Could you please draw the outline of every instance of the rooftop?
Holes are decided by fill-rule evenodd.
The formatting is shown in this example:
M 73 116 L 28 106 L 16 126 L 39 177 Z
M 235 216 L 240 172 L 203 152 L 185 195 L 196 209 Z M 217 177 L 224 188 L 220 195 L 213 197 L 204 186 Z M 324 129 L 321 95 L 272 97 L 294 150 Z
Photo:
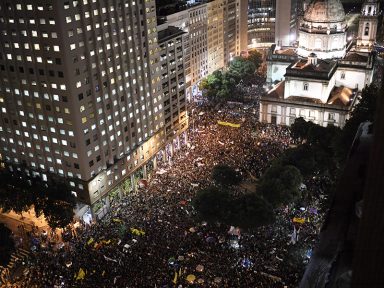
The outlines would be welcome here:
M 350 106 L 357 91 L 357 89 L 353 89 L 342 86 L 338 87 L 334 87 L 330 94 L 330 95 L 327 101 L 327 104 L 333 105 L 344 106 Z
M 306 78 L 311 78 L 325 80 L 329 80 L 332 76 L 336 69 L 337 65 L 337 61 L 331 60 L 317 59 L 315 66 L 312 62 L 307 59 L 301 59 L 296 62 L 290 65 L 286 70 L 285 76 L 301 77 Z
M 184 32 L 180 29 L 177 27 L 172 26 L 168 26 L 167 28 L 158 32 L 158 38 L 159 44 L 168 40 L 176 37 L 186 32 Z
M 352 52 L 348 52 L 344 58 L 342 60 L 346 61 L 361 62 L 367 62 L 369 59 L 369 54 L 365 53 Z

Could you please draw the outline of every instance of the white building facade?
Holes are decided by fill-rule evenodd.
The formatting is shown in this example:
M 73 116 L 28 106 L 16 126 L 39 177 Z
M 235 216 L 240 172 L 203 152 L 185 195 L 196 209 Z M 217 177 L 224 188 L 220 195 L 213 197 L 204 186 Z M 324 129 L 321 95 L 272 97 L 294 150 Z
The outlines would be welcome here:
M 358 96 L 364 88 L 373 82 L 375 55 L 369 51 L 362 51 L 358 46 L 354 46 L 352 42 L 347 45 L 346 34 L 345 13 L 339 0 L 315 0 L 308 5 L 302 22 L 299 29 L 299 45 L 296 51 L 292 53 L 293 48 L 279 48 L 272 47 L 267 58 L 267 82 L 272 85 L 279 81 L 260 101 L 260 121 L 277 124 L 290 125 L 298 117 L 302 117 L 320 125 L 326 126 L 330 124 L 341 127 L 343 126 Z M 369 1 L 372 6 L 371 10 L 366 9 L 362 15 L 362 21 L 366 21 L 366 11 L 375 12 L 373 1 Z M 365 30 L 361 30 L 359 36 L 362 40 Z M 367 44 L 363 47 L 373 47 Z

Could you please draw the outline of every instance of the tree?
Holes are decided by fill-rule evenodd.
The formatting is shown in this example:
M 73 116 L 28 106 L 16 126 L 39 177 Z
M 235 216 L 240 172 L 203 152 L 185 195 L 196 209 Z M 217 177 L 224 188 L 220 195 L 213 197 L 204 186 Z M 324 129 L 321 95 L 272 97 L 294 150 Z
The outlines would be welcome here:
M 193 205 L 197 212 L 199 217 L 204 220 L 211 223 L 218 222 L 226 222 L 228 218 L 228 209 L 230 201 L 230 195 L 228 191 L 224 189 L 219 189 L 215 187 L 211 186 L 198 192 L 193 201 Z
M 12 233 L 10 229 L 5 226 L 4 224 L 0 223 L 0 265 L 5 267 L 8 263 L 11 255 L 14 250 L 14 242 L 11 236 Z
M 267 202 L 264 198 L 255 193 L 249 193 L 241 196 L 235 200 L 230 202 L 232 203 L 229 209 L 231 215 L 228 220 L 229 224 L 235 226 L 239 227 L 243 229 L 252 229 L 269 224 L 273 223 L 275 218 L 272 205 Z
M 302 176 L 300 172 L 296 167 L 289 165 L 284 166 L 279 164 L 280 163 L 276 163 L 270 167 L 261 178 L 260 183 L 258 189 L 265 199 L 275 207 L 277 207 L 282 204 L 289 204 L 294 202 L 299 199 L 301 195 L 300 186 L 302 182 Z
M 248 52 L 248 55 L 247 60 L 253 63 L 255 67 L 256 71 L 260 67 L 263 61 L 263 57 L 261 53 L 256 50 L 252 50 Z
M 213 168 L 212 173 L 212 179 L 219 184 L 225 186 L 232 185 L 236 185 L 240 183 L 241 181 L 241 177 L 238 172 L 237 172 L 232 168 L 226 165 L 217 165 Z
M 44 215 L 49 225 L 53 228 L 64 227 L 72 221 L 73 217 L 73 210 L 75 206 L 75 199 L 66 183 L 53 181 L 50 176 L 47 182 L 42 181 L 39 177 L 33 177 L 25 173 L 25 167 L 21 166 L 11 172 L 7 167 L 0 172 L 0 180 L 3 184 L 0 190 L 0 209 L 4 212 L 13 211 L 20 214 L 34 207 L 37 216 Z
M 215 102 L 219 100 L 225 100 L 230 94 L 229 83 L 229 79 L 225 79 L 225 74 L 224 74 L 220 71 L 216 71 L 209 75 L 201 81 L 199 87 L 204 93 L 209 100 Z
M 302 117 L 298 117 L 300 118 L 296 118 L 290 129 L 292 138 L 293 138 L 297 140 L 302 140 L 307 139 L 309 130 L 313 124 L 312 122 L 308 122 Z
M 63 228 L 72 222 L 74 214 L 73 210 L 76 202 L 74 196 L 70 192 L 67 186 L 62 183 L 54 182 L 48 184 L 44 190 L 45 198 L 44 196 L 45 202 L 43 205 L 43 212 L 47 221 L 51 228 Z
M 335 153 L 339 160 L 343 162 L 345 160 L 357 131 L 360 124 L 366 121 L 373 121 L 374 119 L 376 109 L 376 105 L 378 97 L 381 96 L 384 90 L 383 87 L 380 89 L 373 84 L 363 89 L 360 101 L 356 105 L 351 113 L 351 117 L 347 120 L 345 125 L 342 130 L 342 132 L 335 142 Z
M 235 57 L 231 62 L 229 67 L 229 71 L 227 73 L 229 76 L 235 80 L 236 84 L 242 79 L 250 77 L 254 75 L 256 68 L 254 64 L 252 62 L 245 59 L 241 57 Z

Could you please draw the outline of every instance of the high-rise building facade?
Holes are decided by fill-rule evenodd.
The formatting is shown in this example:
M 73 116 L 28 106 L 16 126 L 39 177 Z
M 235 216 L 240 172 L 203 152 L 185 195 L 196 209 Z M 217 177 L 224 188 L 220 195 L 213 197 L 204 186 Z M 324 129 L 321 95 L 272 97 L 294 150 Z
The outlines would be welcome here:
M 234 57 L 240 55 L 242 51 L 246 51 L 247 23 L 246 24 L 247 15 L 246 2 L 239 0 L 215 0 L 213 1 L 200 1 L 195 3 L 187 9 L 165 16 L 165 23 L 159 26 L 168 25 L 178 27 L 182 29 L 186 33 L 184 37 L 184 43 L 185 47 L 184 52 L 187 89 L 187 97 L 191 99 L 191 95 L 198 93 L 198 84 L 200 80 L 217 69 L 222 69 Z
M 276 13 L 276 0 L 249 0 L 248 11 L 248 43 L 249 47 L 253 47 L 268 46 L 272 45 L 275 41 L 275 35 Z
M 224 39 L 224 27 L 223 23 L 224 11 L 224 0 L 220 1 L 215 1 L 208 3 L 207 10 L 208 15 L 207 20 L 207 32 L 208 54 L 208 75 L 219 69 L 224 68 L 224 47 L 223 43 Z
M 22 164 L 35 174 L 39 174 L 44 180 L 50 172 L 66 178 L 81 201 L 92 205 L 99 200 L 116 184 L 155 154 L 163 143 L 164 109 L 156 18 L 155 1 L 124 1 L 80 0 L 10 1 L 0 0 L 0 83 L 0 134 L 2 159 L 14 166 Z
M 184 61 L 183 53 L 184 47 L 184 40 L 183 36 L 185 33 L 177 27 L 170 26 L 163 30 L 159 30 L 159 38 L 161 73 L 162 89 L 164 105 L 163 104 L 164 114 L 164 118 L 166 138 L 167 142 L 173 141 L 175 134 L 179 135 L 187 129 L 186 91 Z M 180 146 L 178 142 L 176 146 Z
M 298 20 L 298 16 L 301 10 L 302 0 L 248 0 L 248 48 L 269 47 L 273 44 L 277 44 L 279 46 L 289 46 L 295 41 L 297 37 L 296 33 Z

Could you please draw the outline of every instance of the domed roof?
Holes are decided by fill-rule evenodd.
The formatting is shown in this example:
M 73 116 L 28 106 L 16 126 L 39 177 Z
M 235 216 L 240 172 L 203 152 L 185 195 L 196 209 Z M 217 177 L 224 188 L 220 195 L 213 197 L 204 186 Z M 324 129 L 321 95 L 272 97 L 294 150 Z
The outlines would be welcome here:
M 345 17 L 345 12 L 340 0 L 313 0 L 308 6 L 305 12 L 304 17 L 304 21 L 314 22 L 327 23 L 340 22 L 344 21 Z

